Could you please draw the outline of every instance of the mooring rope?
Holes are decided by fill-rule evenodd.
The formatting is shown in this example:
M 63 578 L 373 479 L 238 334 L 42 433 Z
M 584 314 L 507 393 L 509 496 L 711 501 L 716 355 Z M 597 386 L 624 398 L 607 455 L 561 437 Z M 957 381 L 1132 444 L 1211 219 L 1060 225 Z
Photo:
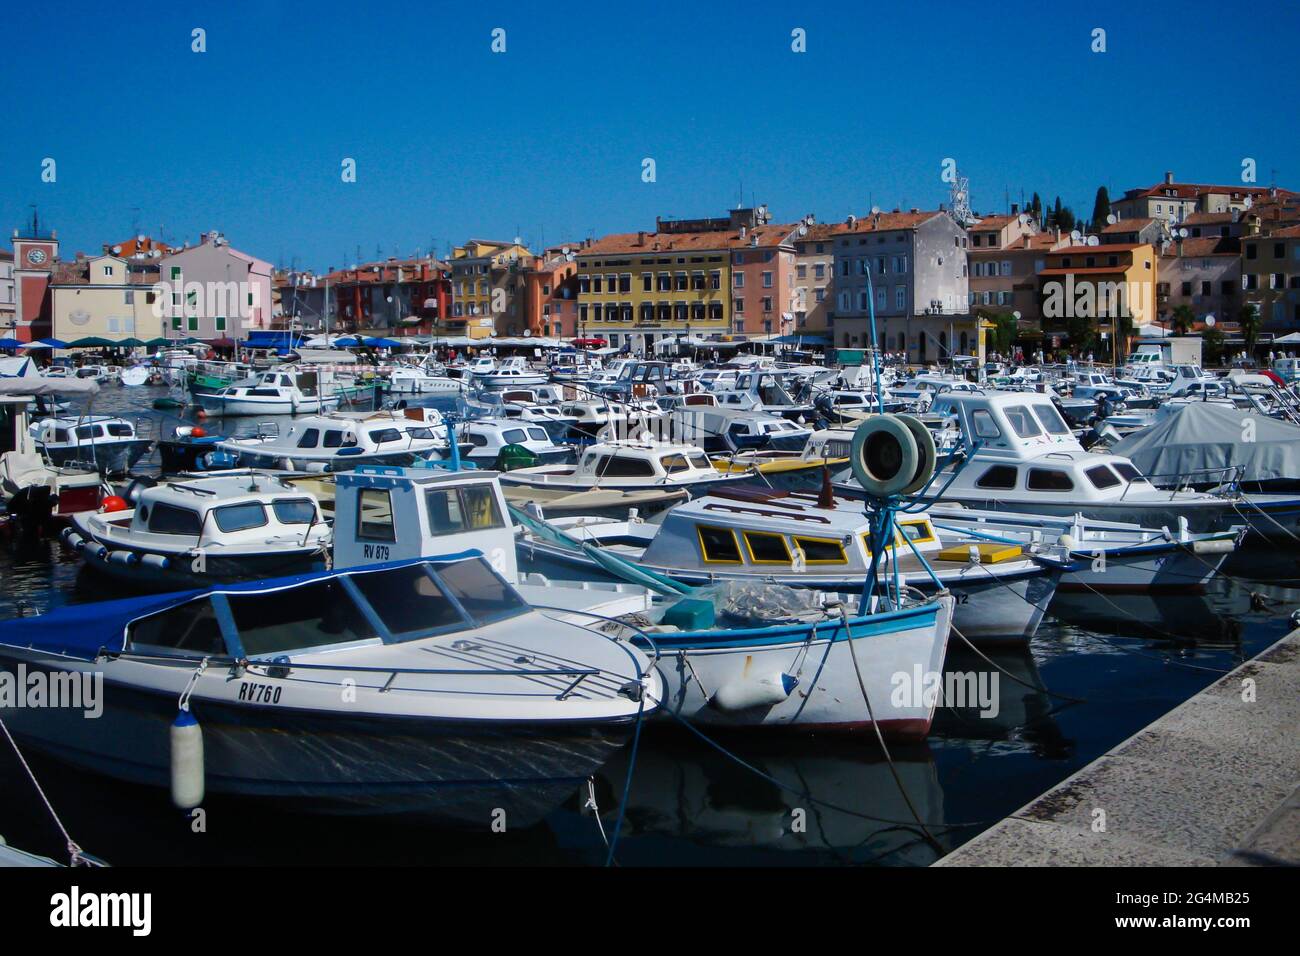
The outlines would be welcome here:
M 40 784 L 36 776 L 1 716 L 0 718 L 0 729 L 8 740 L 26 774 L 31 781 L 38 795 L 63 837 L 70 860 L 70 866 L 87 865 L 98 865 L 84 855 L 84 852 L 78 843 L 74 841 Z

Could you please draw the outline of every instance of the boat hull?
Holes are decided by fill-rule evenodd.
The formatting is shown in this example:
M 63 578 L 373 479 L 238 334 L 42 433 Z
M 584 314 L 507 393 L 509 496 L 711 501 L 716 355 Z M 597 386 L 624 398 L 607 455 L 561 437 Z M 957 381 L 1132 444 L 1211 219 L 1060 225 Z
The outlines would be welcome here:
M 362 716 L 270 706 L 237 705 L 193 698 L 190 707 L 202 730 L 206 793 L 291 801 L 295 809 L 348 814 L 416 814 L 463 826 L 492 826 L 495 811 L 504 810 L 506 826 L 528 826 L 552 810 L 622 747 L 633 727 L 633 719 L 612 719 L 604 723 L 458 721 L 423 717 Z M 131 783 L 166 787 L 170 780 L 169 728 L 176 715 L 176 697 L 104 680 L 102 716 L 92 719 L 71 708 L 5 708 L 0 710 L 13 733 L 25 743 L 75 767 Z M 23 662 L 27 672 L 94 671 L 96 664 L 54 665 L 0 649 L 0 668 L 13 672 Z
M 125 474 L 151 449 L 152 442 L 146 439 L 132 439 L 123 441 L 98 443 L 76 447 L 44 447 L 44 454 L 53 465 L 60 467 L 82 464 L 89 465 L 92 457 L 97 470 L 104 474 Z
M 672 719 L 671 714 L 705 726 L 785 728 L 807 731 L 872 731 L 873 721 L 887 738 L 900 741 L 919 741 L 929 733 L 935 704 L 921 700 L 902 700 L 896 691 L 904 679 L 910 683 L 917 666 L 925 673 L 942 673 L 953 600 L 946 598 L 901 612 L 861 617 L 850 613 L 848 630 L 839 620 L 810 625 L 660 634 L 652 635 L 661 656 L 656 666 L 665 688 L 659 719 Z M 780 702 L 730 710 L 718 704 L 719 692 L 731 682 L 768 674 L 786 674 L 798 680 L 789 695 Z M 869 712 L 858 682 L 860 673 L 870 701 Z

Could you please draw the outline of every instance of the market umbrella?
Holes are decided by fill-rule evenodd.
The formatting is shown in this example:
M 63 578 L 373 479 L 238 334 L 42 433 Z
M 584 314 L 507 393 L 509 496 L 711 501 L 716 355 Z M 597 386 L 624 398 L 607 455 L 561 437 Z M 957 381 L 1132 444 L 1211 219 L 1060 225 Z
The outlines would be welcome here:
M 166 337 L 157 337 L 144 342 L 145 347 L 163 347 L 170 346 L 175 341 Z
M 125 348 L 134 348 L 141 347 L 145 345 L 144 341 L 134 337 L 129 337 L 116 343 L 117 346 Z
M 207 340 L 207 344 L 215 348 L 235 348 L 238 344 L 234 339 L 227 337 L 214 338 L 216 339 Z
M 344 348 L 358 347 L 362 344 L 355 336 L 345 336 L 335 340 L 334 346 Z
M 0 338 L 0 349 L 16 349 L 24 347 L 27 343 L 21 341 L 13 338 Z
M 369 338 L 364 340 L 364 346 L 372 348 L 400 348 L 403 343 L 389 338 Z
M 120 343 L 101 337 L 90 336 L 75 340 L 68 345 L 73 348 L 110 348 L 115 347 Z
M 66 342 L 53 338 L 45 338 L 26 344 L 25 348 L 29 350 L 46 349 L 64 349 L 68 347 Z

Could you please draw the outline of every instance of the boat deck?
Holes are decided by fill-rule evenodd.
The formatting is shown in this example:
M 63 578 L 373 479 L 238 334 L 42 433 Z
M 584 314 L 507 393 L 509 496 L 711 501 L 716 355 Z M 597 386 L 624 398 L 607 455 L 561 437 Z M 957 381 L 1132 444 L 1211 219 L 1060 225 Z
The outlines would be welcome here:
M 1294 730 L 1300 723 L 1300 632 L 1299 628 L 1016 812 L 934 864 L 938 866 L 1228 866 L 1300 863 L 1300 737 Z M 1105 832 L 1093 831 L 1094 811 L 1105 809 Z M 1254 681 L 1255 700 L 1243 701 L 1243 681 Z

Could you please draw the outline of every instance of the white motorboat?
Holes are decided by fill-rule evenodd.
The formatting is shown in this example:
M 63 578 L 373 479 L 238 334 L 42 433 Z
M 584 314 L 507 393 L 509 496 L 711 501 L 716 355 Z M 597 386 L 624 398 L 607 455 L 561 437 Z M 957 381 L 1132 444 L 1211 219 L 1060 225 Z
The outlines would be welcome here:
M 435 395 L 454 396 L 462 394 L 468 388 L 465 380 L 432 373 L 422 367 L 406 365 L 401 365 L 391 371 L 387 379 L 388 391 L 395 395 Z
M 575 465 L 548 465 L 517 469 L 501 477 L 504 484 L 520 490 L 539 489 L 577 492 L 601 489 L 618 490 L 681 489 L 695 496 L 714 486 L 753 479 L 752 471 L 721 475 L 714 467 L 705 453 L 698 446 L 654 441 L 616 440 L 592 444 L 584 449 Z
M 509 388 L 545 384 L 549 377 L 547 373 L 530 368 L 522 357 L 510 357 L 491 368 L 475 368 L 473 372 L 475 383 L 488 388 Z
M 1285 494 L 1243 494 L 1229 487 L 1215 492 L 1157 488 L 1126 457 L 1085 451 L 1048 398 L 1034 393 L 995 393 L 967 395 L 951 393 L 936 397 L 932 412 L 953 417 L 959 424 L 965 460 L 935 480 L 920 500 L 956 502 L 975 509 L 1066 516 L 1078 513 L 1088 518 L 1154 527 L 1176 527 L 1184 517 L 1193 532 L 1224 531 L 1243 524 L 1262 536 L 1286 538 L 1300 532 L 1300 496 Z M 861 489 L 849 482 L 837 486 L 846 496 L 861 497 Z
M 196 398 L 204 409 L 212 413 L 227 416 L 241 416 L 314 414 L 336 408 L 339 403 L 339 395 L 324 395 L 318 374 L 314 371 L 291 373 L 279 369 L 258 374 L 251 382 L 231 384 L 214 392 L 197 394 Z
M 59 467 L 76 466 L 95 469 L 106 475 L 126 474 L 152 448 L 152 441 L 138 433 L 137 424 L 121 417 L 104 415 L 92 415 L 79 417 L 45 418 L 30 424 L 30 433 L 37 449 L 52 464 Z
M 44 615 L 0 622 L 0 668 L 13 673 L 41 673 L 66 683 L 103 675 L 102 714 L 91 721 L 73 707 L 21 708 L 0 700 L 0 712 L 19 741 L 81 769 L 148 786 L 172 786 L 173 801 L 189 809 L 210 792 L 282 800 L 291 808 L 350 813 L 417 813 L 484 828 L 503 810 L 511 827 L 532 824 L 568 796 L 618 749 L 664 694 L 648 657 L 631 645 L 535 610 L 479 556 L 454 555 L 171 594 L 60 608 Z
M 88 567 L 142 590 L 177 590 L 190 587 L 282 576 L 324 569 L 330 532 L 314 496 L 270 476 L 250 474 L 241 476 L 217 476 L 141 488 L 127 509 L 74 515 L 62 535 L 65 545 L 81 555 Z
M 336 471 L 352 469 L 362 464 L 410 464 L 431 454 L 447 453 L 446 427 L 436 409 L 406 408 L 399 414 L 390 412 L 307 416 L 297 418 L 283 434 L 275 424 L 250 437 L 232 437 L 216 442 L 215 447 L 234 456 L 238 465 L 248 467 L 267 467 L 306 471 Z

